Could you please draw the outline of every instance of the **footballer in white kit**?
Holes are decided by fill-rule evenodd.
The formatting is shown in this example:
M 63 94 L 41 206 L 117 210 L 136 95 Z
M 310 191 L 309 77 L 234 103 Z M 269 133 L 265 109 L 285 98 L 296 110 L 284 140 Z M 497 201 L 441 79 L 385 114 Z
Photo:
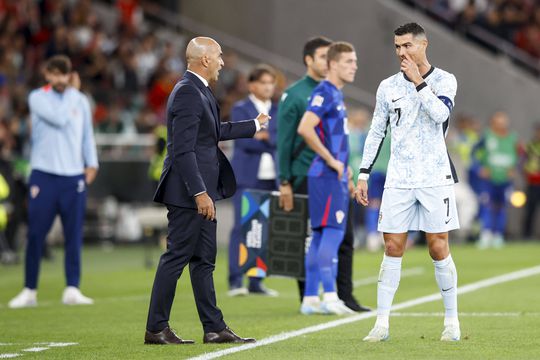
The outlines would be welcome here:
M 453 75 L 429 64 L 426 55 L 428 42 L 424 29 L 416 23 L 408 23 L 394 30 L 396 54 L 400 62 L 400 72 L 382 81 L 377 91 L 375 108 L 371 126 L 365 144 L 359 178 L 355 196 L 358 202 L 364 205 L 368 205 L 367 180 L 387 132 L 391 129 L 391 152 L 379 216 L 378 228 L 384 235 L 385 251 L 378 282 L 378 310 L 377 323 L 364 341 L 383 341 L 389 338 L 389 314 L 393 298 L 399 284 L 402 258 L 405 248 L 408 230 L 425 230 L 430 254 L 435 267 L 435 276 L 443 297 L 445 312 L 444 330 L 440 340 L 455 341 L 461 339 L 457 312 L 457 274 L 448 246 L 448 231 L 459 228 L 459 223 L 453 185 L 458 180 L 446 147 L 445 139 L 457 89 L 457 81 Z

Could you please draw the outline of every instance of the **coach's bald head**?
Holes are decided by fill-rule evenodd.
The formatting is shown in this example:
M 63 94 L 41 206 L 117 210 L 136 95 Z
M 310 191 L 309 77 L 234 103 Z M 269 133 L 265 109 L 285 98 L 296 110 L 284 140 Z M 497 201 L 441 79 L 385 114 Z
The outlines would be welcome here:
M 213 39 L 208 37 L 196 37 L 189 42 L 186 49 L 186 58 L 189 70 L 195 72 L 208 80 L 217 80 L 219 75 L 219 71 L 224 64 L 221 57 L 222 53 L 220 45 Z

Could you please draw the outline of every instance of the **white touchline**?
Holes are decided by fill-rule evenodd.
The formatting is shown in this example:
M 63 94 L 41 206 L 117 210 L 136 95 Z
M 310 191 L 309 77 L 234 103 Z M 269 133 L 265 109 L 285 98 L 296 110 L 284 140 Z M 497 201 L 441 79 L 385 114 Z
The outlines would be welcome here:
M 3 354 L 0 354 L 0 359 L 14 358 L 17 357 L 21 356 L 23 354 L 15 353 L 7 353 Z
M 46 345 L 50 347 L 65 347 L 69 346 L 78 345 L 78 343 L 72 342 L 46 342 L 42 343 L 34 343 L 37 345 Z
M 401 278 L 420 275 L 424 273 L 424 268 L 420 267 L 414 267 L 416 268 L 405 269 L 401 271 Z M 378 282 L 378 276 L 372 276 L 363 279 L 357 280 L 353 282 L 353 286 L 356 287 L 367 285 L 374 284 Z
M 540 313 L 536 312 L 459 312 L 459 317 L 513 317 L 528 316 L 526 317 L 535 316 L 540 316 Z M 441 312 L 394 312 L 390 314 L 393 317 L 443 317 L 445 313 Z
M 189 359 L 190 360 L 205 360 L 212 359 L 274 343 L 286 340 L 303 335 L 317 332 L 359 321 L 376 316 L 376 311 L 357 315 L 312 326 L 297 330 L 274 335 L 263 339 L 255 343 L 247 344 L 235 347 L 203 354 Z M 537 266 L 475 282 L 458 288 L 458 295 L 461 295 L 495 285 L 536 275 L 540 274 L 540 265 Z M 399 310 L 442 299 L 440 293 L 436 293 L 400 303 L 391 307 L 393 311 Z
M 39 352 L 44 351 L 49 349 L 49 347 L 31 347 L 33 348 L 22 349 L 22 351 L 29 352 Z

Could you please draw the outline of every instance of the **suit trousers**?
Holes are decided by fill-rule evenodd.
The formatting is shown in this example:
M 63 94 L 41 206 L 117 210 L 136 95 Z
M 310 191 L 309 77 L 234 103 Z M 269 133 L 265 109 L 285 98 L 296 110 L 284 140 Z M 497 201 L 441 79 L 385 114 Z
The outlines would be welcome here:
M 220 332 L 226 327 L 221 310 L 217 307 L 213 276 L 217 252 L 216 233 L 217 222 L 207 220 L 198 213 L 196 209 L 184 208 L 168 205 L 168 226 L 167 251 L 161 256 L 154 281 L 150 303 L 147 324 L 147 330 L 153 332 L 159 332 L 169 325 L 170 314 L 175 294 L 177 282 L 181 275 L 185 266 L 189 264 L 189 268 L 193 292 L 198 313 L 205 333 L 212 332 Z

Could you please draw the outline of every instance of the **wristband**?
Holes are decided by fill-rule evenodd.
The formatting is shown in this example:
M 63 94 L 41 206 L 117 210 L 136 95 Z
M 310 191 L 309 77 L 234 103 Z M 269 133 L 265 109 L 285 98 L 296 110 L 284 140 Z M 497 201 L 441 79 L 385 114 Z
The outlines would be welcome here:
M 361 180 L 367 181 L 368 180 L 370 175 L 367 173 L 360 173 L 358 177 L 359 182 Z

